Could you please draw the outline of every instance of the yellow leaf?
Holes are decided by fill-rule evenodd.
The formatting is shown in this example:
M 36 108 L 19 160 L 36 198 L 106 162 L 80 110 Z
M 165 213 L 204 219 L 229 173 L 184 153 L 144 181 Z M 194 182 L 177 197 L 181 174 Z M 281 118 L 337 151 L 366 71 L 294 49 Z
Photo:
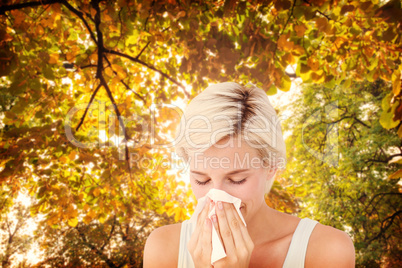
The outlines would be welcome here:
M 51 226 L 57 223 L 59 219 L 57 214 L 53 214 L 47 221 L 48 225 Z
M 294 28 L 295 32 L 296 32 L 298 37 L 303 37 L 305 32 L 307 29 L 307 27 L 303 24 L 299 25 L 295 25 Z
M 291 81 L 289 77 L 285 75 L 281 78 L 280 90 L 281 89 L 283 91 L 289 91 L 291 86 Z
M 106 221 L 107 217 L 103 214 L 99 215 L 98 219 L 101 224 L 102 224 Z
M 283 56 L 282 57 L 282 61 L 281 61 L 285 67 L 286 66 L 291 65 L 295 63 L 295 59 L 291 53 L 288 53 Z
M 14 23 L 13 23 L 15 27 L 19 27 L 25 19 L 26 15 L 25 13 L 19 10 L 13 10 L 10 12 L 14 18 Z
M 177 18 L 184 17 L 186 14 L 187 13 L 183 10 L 179 12 L 178 13 L 176 17 Z
M 71 161 L 74 160 L 75 160 L 75 158 L 77 154 L 77 152 L 75 151 L 71 151 L 69 155 L 68 156 Z
M 48 63 L 51 64 L 57 64 L 59 59 L 59 54 L 55 53 L 53 55 L 52 53 L 49 57 L 49 59 Z
M 94 210 L 90 210 L 87 214 L 87 216 L 91 218 L 92 219 L 96 217 L 96 212 Z
M 86 216 L 83 218 L 83 222 L 86 224 L 89 224 L 92 220 L 92 218 L 88 216 Z
M 118 76 L 114 76 L 112 79 L 111 84 L 114 85 L 119 85 L 120 81 L 119 77 Z
M 98 58 L 98 54 L 96 53 L 94 53 L 90 55 L 89 58 L 91 61 L 97 62 Z
M 316 73 L 312 73 L 311 76 L 312 80 L 316 83 L 323 83 L 325 80 L 325 75 L 322 74 L 320 75 Z
M 279 48 L 284 51 L 291 51 L 293 47 L 294 43 L 287 40 L 289 38 L 289 34 L 285 34 L 287 35 L 281 35 L 279 39 L 278 40 L 277 45 L 278 43 L 278 48 Z
M 67 213 L 66 213 L 69 218 L 74 218 L 78 216 L 78 213 L 76 209 L 71 205 L 70 205 L 67 210 Z
M 104 13 L 102 18 L 105 22 L 106 21 L 112 22 L 111 21 L 113 22 L 113 20 L 109 15 L 105 13 L 105 15 Z
M 40 25 L 38 25 L 35 30 L 35 34 L 38 35 L 43 35 L 44 34 L 44 30 L 42 26 Z
M 112 69 L 111 68 L 107 68 L 106 67 L 105 72 L 109 77 L 113 77 L 114 74 Z
M 68 162 L 68 158 L 64 156 L 63 156 L 59 158 L 60 161 L 64 163 L 67 163 Z
M 395 122 L 393 119 L 395 112 L 396 108 L 399 106 L 400 102 L 401 101 L 397 100 L 393 103 L 391 103 L 393 93 L 389 93 L 386 97 L 383 98 L 382 103 L 382 110 L 383 110 L 380 117 L 380 124 L 386 129 L 390 129 L 394 128 L 399 125 L 400 121 L 398 118 Z
M 269 88 L 267 92 L 267 95 L 275 95 L 277 92 L 277 88 L 276 86 L 272 84 Z
M 324 18 L 320 17 L 315 20 L 316 24 L 317 27 L 319 31 L 325 31 L 328 25 L 328 22 L 326 18 Z
M 317 71 L 319 66 L 319 64 L 317 60 L 311 57 L 307 60 L 307 64 L 311 69 L 313 71 Z
M 178 222 L 184 219 L 185 219 L 186 215 L 186 210 L 184 208 L 178 207 L 175 210 L 175 221 Z
M 122 67 L 116 64 L 113 64 L 112 67 L 113 70 L 116 71 L 117 74 L 120 79 L 124 79 L 125 78 L 127 74 L 126 73 Z
M 93 193 L 95 197 L 99 196 L 100 192 L 100 190 L 101 189 L 97 188 L 93 191 Z
M 394 96 L 398 96 L 400 94 L 401 88 L 401 74 L 400 70 L 396 70 L 392 75 L 393 89 Z
M 73 218 L 69 219 L 67 223 L 72 227 L 76 227 L 78 223 L 78 219 L 76 218 Z
M 57 3 L 55 3 L 51 5 L 51 7 L 55 14 L 59 14 L 62 13 L 61 8 L 61 4 Z
M 402 139 L 402 125 L 401 125 L 398 130 L 397 133 L 400 139 L 401 137 Z
M 402 169 L 400 169 L 387 177 L 390 179 L 394 179 L 401 178 L 402 176 Z

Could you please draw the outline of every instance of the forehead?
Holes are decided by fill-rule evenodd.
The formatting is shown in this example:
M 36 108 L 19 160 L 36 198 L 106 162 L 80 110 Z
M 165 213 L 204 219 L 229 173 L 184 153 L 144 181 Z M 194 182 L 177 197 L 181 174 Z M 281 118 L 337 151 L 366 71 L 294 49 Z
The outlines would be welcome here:
M 223 170 L 226 172 L 232 170 L 254 168 L 259 168 L 257 162 L 261 160 L 256 149 L 251 147 L 245 140 L 238 138 L 225 138 L 220 141 L 203 152 L 194 152 L 190 154 L 190 169 L 193 171 L 216 171 Z

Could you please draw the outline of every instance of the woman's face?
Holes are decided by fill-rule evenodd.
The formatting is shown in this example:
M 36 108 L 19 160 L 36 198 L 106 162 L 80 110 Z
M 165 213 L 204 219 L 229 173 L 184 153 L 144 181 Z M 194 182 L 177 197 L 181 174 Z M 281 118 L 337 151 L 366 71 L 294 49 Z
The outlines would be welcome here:
M 265 167 L 256 149 L 249 146 L 243 139 L 237 138 L 227 138 L 222 140 L 202 153 L 195 153 L 190 156 L 190 180 L 193 191 L 197 199 L 205 196 L 208 191 L 213 188 L 222 190 L 242 200 L 241 211 L 246 221 L 254 215 L 261 207 L 265 203 L 264 196 L 265 187 L 267 180 L 272 179 L 275 171 Z

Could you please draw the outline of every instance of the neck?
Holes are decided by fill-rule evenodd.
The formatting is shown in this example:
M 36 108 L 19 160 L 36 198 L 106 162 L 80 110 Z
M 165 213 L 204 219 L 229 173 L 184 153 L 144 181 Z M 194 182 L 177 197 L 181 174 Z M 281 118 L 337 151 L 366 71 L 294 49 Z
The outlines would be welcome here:
M 277 225 L 278 212 L 267 205 L 264 202 L 259 209 L 256 214 L 252 216 L 250 220 L 247 223 L 247 227 L 249 234 L 255 245 L 258 245 L 274 239 L 278 234 L 278 223 Z

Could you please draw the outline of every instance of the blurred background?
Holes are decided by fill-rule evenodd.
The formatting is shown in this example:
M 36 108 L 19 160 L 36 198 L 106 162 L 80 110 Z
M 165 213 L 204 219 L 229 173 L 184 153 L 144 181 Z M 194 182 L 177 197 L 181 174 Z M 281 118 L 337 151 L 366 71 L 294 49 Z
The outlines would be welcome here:
M 223 1 L 157 0 L 149 1 L 51 0 L 33 1 L 3 0 L 0 4 L 0 262 L 2 267 L 141 267 L 144 244 L 151 231 L 157 227 L 186 220 L 192 213 L 196 201 L 188 184 L 187 168 L 174 152 L 174 134 L 184 108 L 189 101 L 211 83 L 233 81 L 243 84 L 253 83 L 266 92 L 278 113 L 287 145 L 288 168 L 277 175 L 271 193 L 266 196 L 266 203 L 275 209 L 302 217 L 307 217 L 348 232 L 356 248 L 356 267 L 402 267 L 401 249 L 402 103 L 401 97 L 402 9 L 400 1 L 286 0 L 229 0 Z

